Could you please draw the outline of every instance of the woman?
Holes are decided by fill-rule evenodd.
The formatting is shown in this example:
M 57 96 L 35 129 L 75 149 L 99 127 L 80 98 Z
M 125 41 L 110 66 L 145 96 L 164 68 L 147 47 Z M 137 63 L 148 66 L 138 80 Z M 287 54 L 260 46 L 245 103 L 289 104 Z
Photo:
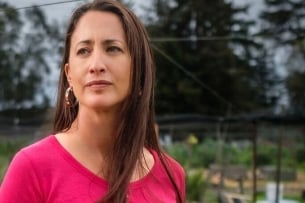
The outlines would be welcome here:
M 153 99 L 154 75 L 154 68 L 151 50 L 147 34 L 143 26 L 133 13 L 116 1 L 108 0 L 97 0 L 79 7 L 73 14 L 66 35 L 65 48 L 60 75 L 59 88 L 53 134 L 23 149 L 16 154 L 10 165 L 0 190 L 0 203 L 31 202 L 71 202 L 75 203 L 108 202 L 120 203 L 127 202 L 143 203 L 147 202 L 158 203 L 185 202 L 185 192 L 184 171 L 178 163 L 161 151 L 154 128 L 154 103 Z

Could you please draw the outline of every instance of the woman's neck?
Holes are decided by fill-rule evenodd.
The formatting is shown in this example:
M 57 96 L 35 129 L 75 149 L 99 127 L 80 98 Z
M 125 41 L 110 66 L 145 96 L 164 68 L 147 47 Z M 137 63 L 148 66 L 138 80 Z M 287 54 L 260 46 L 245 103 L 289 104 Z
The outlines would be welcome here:
M 78 141 L 83 144 L 91 148 L 91 149 L 95 149 L 99 151 L 106 154 L 111 153 L 111 148 L 113 145 L 117 128 L 116 118 L 115 113 L 91 111 L 93 110 L 80 109 L 77 117 L 73 123 L 69 132 L 73 136 L 75 136 Z

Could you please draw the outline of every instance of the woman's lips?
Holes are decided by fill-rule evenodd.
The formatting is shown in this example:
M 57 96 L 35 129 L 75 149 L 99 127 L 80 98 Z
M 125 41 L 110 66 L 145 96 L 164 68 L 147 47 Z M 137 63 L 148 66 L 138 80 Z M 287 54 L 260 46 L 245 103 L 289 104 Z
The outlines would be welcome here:
M 92 80 L 94 81 L 90 81 L 84 85 L 87 87 L 98 88 L 102 88 L 113 84 L 109 81 L 105 80 Z

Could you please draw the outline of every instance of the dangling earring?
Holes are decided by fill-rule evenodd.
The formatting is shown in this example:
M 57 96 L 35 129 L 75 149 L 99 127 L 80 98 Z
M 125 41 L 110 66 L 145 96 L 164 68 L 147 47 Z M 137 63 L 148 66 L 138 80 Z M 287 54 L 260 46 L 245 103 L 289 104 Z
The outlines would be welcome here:
M 66 89 L 65 94 L 65 103 L 67 107 L 71 107 L 72 106 L 72 102 L 71 104 L 69 97 L 71 91 L 72 94 L 73 92 L 72 86 L 70 86 Z
M 142 96 L 142 90 L 140 90 L 138 94 L 138 96 Z

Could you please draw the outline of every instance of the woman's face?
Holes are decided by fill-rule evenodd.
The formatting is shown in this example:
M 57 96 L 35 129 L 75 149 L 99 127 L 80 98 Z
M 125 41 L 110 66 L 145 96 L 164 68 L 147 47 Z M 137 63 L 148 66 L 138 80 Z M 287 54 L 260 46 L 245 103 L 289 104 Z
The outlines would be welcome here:
M 91 108 L 103 110 L 110 110 L 119 107 L 120 105 L 128 95 L 131 77 L 131 58 L 126 41 L 126 37 L 120 19 L 114 14 L 109 12 L 93 11 L 89 11 L 81 17 L 71 38 L 70 56 L 68 62 L 65 66 L 66 75 L 70 85 L 73 89 L 74 94 L 79 102 L 79 107 Z

